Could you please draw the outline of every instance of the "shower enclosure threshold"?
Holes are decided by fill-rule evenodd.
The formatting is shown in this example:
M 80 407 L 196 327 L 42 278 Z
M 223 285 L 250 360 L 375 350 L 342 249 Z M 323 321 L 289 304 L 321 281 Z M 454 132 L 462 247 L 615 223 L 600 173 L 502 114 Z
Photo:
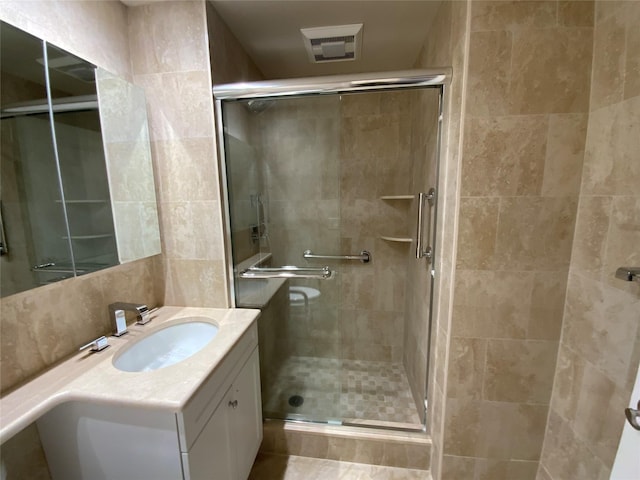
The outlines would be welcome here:
M 430 435 L 425 432 L 412 432 L 357 426 L 336 425 L 280 420 L 264 420 L 264 439 L 260 449 L 261 453 L 269 454 L 292 455 L 333 460 L 424 470 L 429 470 L 432 444 Z

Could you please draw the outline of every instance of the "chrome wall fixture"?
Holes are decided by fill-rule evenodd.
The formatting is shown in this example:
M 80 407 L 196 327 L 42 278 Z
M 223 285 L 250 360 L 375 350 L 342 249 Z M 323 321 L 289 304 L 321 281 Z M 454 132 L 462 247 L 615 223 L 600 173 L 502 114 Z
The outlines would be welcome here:
M 306 259 L 315 259 L 338 260 L 358 260 L 364 263 L 369 263 L 371 259 L 371 253 L 366 250 L 362 250 L 359 254 L 333 255 L 327 255 L 315 254 L 310 250 L 305 250 L 303 253 L 303 257 Z
M 635 281 L 640 282 L 640 267 L 621 267 L 616 270 L 615 277 L 622 280 L 629 281 Z
M 252 267 L 242 271 L 238 274 L 240 278 L 251 279 L 290 278 L 329 279 L 333 273 L 328 266 L 320 267 L 308 267 L 286 266 L 280 267 Z
M 435 204 L 435 199 L 436 193 L 435 188 L 431 188 L 427 193 L 421 192 L 418 197 L 418 214 L 417 223 L 416 246 L 416 259 L 426 258 L 431 261 L 433 254 L 433 249 L 431 245 L 423 246 L 425 242 L 423 237 L 424 233 L 424 224 L 425 202 L 428 202 L 428 208 L 429 216 L 427 220 L 427 232 L 426 236 L 427 242 L 431 242 L 431 231 L 432 217 L 431 212 L 432 208 Z

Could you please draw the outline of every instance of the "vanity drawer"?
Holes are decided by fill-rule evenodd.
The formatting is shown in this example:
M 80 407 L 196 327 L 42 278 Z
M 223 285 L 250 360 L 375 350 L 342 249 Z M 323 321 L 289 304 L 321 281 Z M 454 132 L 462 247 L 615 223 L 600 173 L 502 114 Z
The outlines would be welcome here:
M 181 412 L 177 414 L 180 448 L 182 452 L 188 452 L 218 405 L 224 397 L 231 385 L 258 344 L 257 322 L 246 331 L 236 345 L 220 363 L 192 397 Z

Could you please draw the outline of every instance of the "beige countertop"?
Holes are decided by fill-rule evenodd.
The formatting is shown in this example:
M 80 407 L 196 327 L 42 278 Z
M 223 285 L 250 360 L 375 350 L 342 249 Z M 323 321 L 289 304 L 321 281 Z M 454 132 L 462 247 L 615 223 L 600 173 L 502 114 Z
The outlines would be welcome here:
M 80 352 L 67 360 L 57 365 L 0 399 L 0 444 L 4 442 L 56 406 L 68 401 L 85 401 L 152 408 L 177 412 L 182 408 L 205 379 L 210 376 L 233 347 L 259 316 L 259 310 L 243 309 L 223 309 L 180 307 L 162 307 L 152 313 L 152 321 L 144 326 L 130 325 L 128 334 L 121 337 L 108 337 L 111 347 L 96 353 Z M 112 358 L 121 350 L 152 332 L 174 324 L 186 322 L 191 317 L 199 317 L 197 321 L 208 321 L 219 327 L 216 337 L 200 351 L 180 362 L 157 370 L 144 372 L 123 372 L 113 367 Z

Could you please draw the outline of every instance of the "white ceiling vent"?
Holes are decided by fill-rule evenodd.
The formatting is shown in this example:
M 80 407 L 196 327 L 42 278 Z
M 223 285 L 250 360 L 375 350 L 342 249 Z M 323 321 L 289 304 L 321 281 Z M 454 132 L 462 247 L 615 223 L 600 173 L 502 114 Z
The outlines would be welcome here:
M 359 57 L 361 46 L 362 28 L 364 24 L 351 24 L 353 25 L 332 26 L 301 29 L 309 59 L 313 63 L 318 63 L 344 61 L 354 60 Z

